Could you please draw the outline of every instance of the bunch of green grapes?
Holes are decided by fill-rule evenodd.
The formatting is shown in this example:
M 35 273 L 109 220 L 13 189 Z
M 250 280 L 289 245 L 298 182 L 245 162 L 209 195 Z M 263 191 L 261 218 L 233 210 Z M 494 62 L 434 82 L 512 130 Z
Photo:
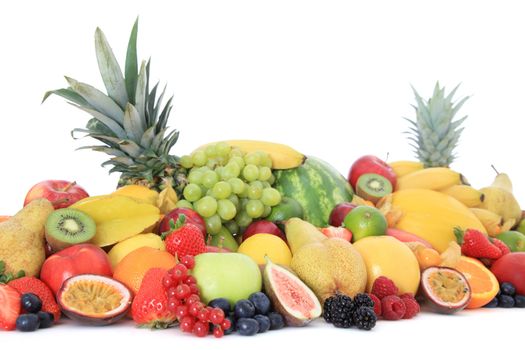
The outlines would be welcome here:
M 207 232 L 213 235 L 219 233 L 223 226 L 235 235 L 243 231 L 254 219 L 263 218 L 269 215 L 272 207 L 278 205 L 281 200 L 281 194 L 275 189 L 271 187 L 275 180 L 271 170 L 272 160 L 266 152 L 259 151 L 245 154 L 238 148 L 233 148 L 226 143 L 211 144 L 186 156 L 181 157 L 180 162 L 183 167 L 189 170 L 188 177 L 188 182 L 183 191 L 183 198 L 178 201 L 177 206 L 191 208 L 204 218 L 207 228 Z

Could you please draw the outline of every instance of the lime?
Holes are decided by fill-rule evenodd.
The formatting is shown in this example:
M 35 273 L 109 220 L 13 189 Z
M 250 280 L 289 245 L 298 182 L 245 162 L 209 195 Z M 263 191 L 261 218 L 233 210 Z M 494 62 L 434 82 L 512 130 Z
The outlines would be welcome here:
M 273 207 L 269 216 L 264 219 L 274 222 L 282 222 L 287 220 L 293 217 L 303 218 L 303 209 L 300 203 L 296 200 L 292 198 L 287 197 L 283 197 L 280 203 Z
M 358 206 L 347 214 L 344 220 L 344 226 L 352 232 L 353 236 L 352 241 L 355 242 L 362 238 L 370 236 L 378 236 L 386 234 L 387 222 L 383 214 L 376 208 L 368 206 Z

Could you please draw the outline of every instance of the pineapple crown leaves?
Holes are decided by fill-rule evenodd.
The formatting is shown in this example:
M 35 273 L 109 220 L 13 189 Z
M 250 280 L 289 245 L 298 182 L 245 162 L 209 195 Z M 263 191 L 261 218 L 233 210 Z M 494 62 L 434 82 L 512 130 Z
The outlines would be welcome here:
M 160 92 L 158 83 L 150 90 L 149 82 L 150 72 L 150 60 L 142 62 L 139 69 L 137 57 L 138 18 L 134 23 L 130 36 L 127 49 L 124 75 L 103 32 L 98 27 L 95 32 L 95 47 L 99 70 L 106 89 L 107 95 L 92 86 L 66 76 L 69 87 L 46 92 L 42 102 L 52 95 L 57 95 L 65 99 L 72 105 L 90 114 L 92 118 L 88 122 L 85 128 L 75 128 L 71 133 L 73 138 L 78 139 L 75 133 L 83 133 L 85 137 L 91 137 L 106 145 L 86 146 L 78 149 L 90 149 L 108 154 L 113 157 L 102 165 L 113 165 L 111 172 L 138 172 L 142 171 L 153 172 L 157 169 L 162 172 L 166 165 L 175 165 L 177 158 L 168 154 L 178 139 L 179 133 L 176 129 L 168 133 L 167 121 L 172 108 L 173 96 L 163 105 L 166 87 Z M 152 161 L 152 157 L 156 157 L 157 167 L 148 168 L 146 163 Z M 135 165 L 136 169 L 131 169 L 130 165 Z M 144 177 L 150 176 L 145 172 Z
M 416 112 L 416 121 L 405 118 L 410 124 L 408 139 L 415 150 L 417 157 L 427 166 L 449 166 L 456 157 L 454 150 L 458 143 L 461 134 L 464 128 L 459 126 L 466 120 L 467 116 L 454 120 L 454 118 L 459 110 L 468 99 L 469 96 L 463 98 L 457 102 L 453 102 L 454 96 L 460 85 L 457 85 L 447 96 L 445 93 L 445 87 L 441 88 L 437 81 L 432 97 L 425 101 L 412 86 L 416 101 L 416 105 L 412 105 Z

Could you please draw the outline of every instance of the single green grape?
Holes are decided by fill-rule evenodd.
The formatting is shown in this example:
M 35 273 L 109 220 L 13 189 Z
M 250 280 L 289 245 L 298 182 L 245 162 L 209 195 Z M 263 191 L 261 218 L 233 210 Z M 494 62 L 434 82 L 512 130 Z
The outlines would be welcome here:
M 219 181 L 213 186 L 212 191 L 212 195 L 217 199 L 224 199 L 228 197 L 232 192 L 232 187 L 228 182 L 224 181 Z
M 203 172 L 199 170 L 194 169 L 189 173 L 188 177 L 188 181 L 191 183 L 199 185 L 203 182 L 202 181 Z
M 236 194 L 242 194 L 246 187 L 246 185 L 241 179 L 237 178 L 232 178 L 228 180 L 228 182 L 231 186 L 232 192 Z
M 238 212 L 235 218 L 235 221 L 240 228 L 242 230 L 251 224 L 251 223 L 253 219 L 245 212 L 247 211 L 240 211 L 242 212 Z
M 235 235 L 239 234 L 240 230 L 239 225 L 234 221 L 229 221 L 225 223 L 224 224 L 224 225 L 228 230 L 230 232 L 235 236 Z
M 192 159 L 194 166 L 198 166 L 199 167 L 205 165 L 208 159 L 206 155 L 203 150 L 197 150 L 199 151 L 195 151 L 192 155 Z
M 221 219 L 226 221 L 231 220 L 236 216 L 237 210 L 235 206 L 232 202 L 227 199 L 220 199 L 218 202 L 218 207 L 217 212 Z
M 257 180 L 259 176 L 259 170 L 257 166 L 252 164 L 248 164 L 243 168 L 242 173 L 243 177 L 249 182 L 251 182 Z
M 243 157 L 243 151 L 240 149 L 235 147 L 231 149 L 230 154 L 230 158 L 235 157 Z
M 269 184 L 273 185 L 275 183 L 275 179 L 276 180 L 274 175 L 272 173 L 272 176 L 267 180 Z
M 213 158 L 217 155 L 217 151 L 215 143 L 210 145 L 206 146 L 204 151 L 207 157 L 209 158 Z
M 262 203 L 266 206 L 275 206 L 281 202 L 281 195 L 279 191 L 273 188 L 266 188 L 262 190 L 262 194 L 261 199 Z
M 186 185 L 183 191 L 184 198 L 190 202 L 194 202 L 200 199 L 202 195 L 202 191 L 200 186 L 196 184 L 192 183 Z
M 271 186 L 267 181 L 262 181 L 261 184 L 262 182 L 262 187 L 263 189 L 268 188 L 272 187 Z
M 269 154 L 268 153 L 262 152 L 261 155 L 260 166 L 265 167 L 272 168 L 273 163 L 271 158 Z
M 226 180 L 227 180 L 231 178 L 237 178 L 240 174 L 241 167 L 235 162 L 230 161 L 224 166 L 223 171 L 221 175 L 221 179 Z
M 187 200 L 183 199 L 182 199 L 178 201 L 177 200 L 176 207 L 179 208 L 185 208 L 192 209 L 193 211 L 193 207 L 192 203 Z
M 219 178 L 219 177 L 215 171 L 209 170 L 204 173 L 202 179 L 202 184 L 209 189 L 210 188 L 211 188 L 218 182 Z
M 264 209 L 264 213 L 263 211 L 262 217 L 266 217 L 269 216 L 272 210 L 273 209 L 269 206 L 265 206 Z
M 215 159 L 208 159 L 207 163 L 206 164 L 207 167 L 211 169 L 215 169 L 218 165 L 219 164 L 217 160 Z
M 216 199 L 210 196 L 204 196 L 196 202 L 194 203 L 194 207 L 198 214 L 206 218 L 212 216 L 216 213 L 217 209 L 217 203 Z
M 238 212 L 241 208 L 240 204 L 241 204 L 239 199 L 237 195 L 233 194 L 231 194 L 227 199 L 234 204 Z
M 250 152 L 244 156 L 244 160 L 247 165 L 249 164 L 257 166 L 260 164 L 260 154 L 257 152 Z
M 261 182 L 257 181 L 253 181 L 248 187 L 248 198 L 253 200 L 257 200 L 261 198 L 263 190 L 263 186 Z
M 183 168 L 184 167 L 186 169 L 192 168 L 193 166 L 193 162 L 192 157 L 188 155 L 185 155 L 181 157 L 179 161 Z
M 232 147 L 228 144 L 225 142 L 218 142 L 215 146 L 217 155 L 223 157 L 228 157 L 232 149 Z
M 239 167 L 239 169 L 242 169 L 246 165 L 242 157 L 243 156 L 234 156 L 230 158 L 229 163 L 236 163 Z
M 258 218 L 262 216 L 264 212 L 264 206 L 262 202 L 258 200 L 254 200 L 252 199 L 250 200 L 249 200 L 245 207 L 246 211 L 247 214 L 252 218 Z
M 263 167 L 259 167 L 259 175 L 258 179 L 261 181 L 267 181 L 272 176 L 272 172 L 270 168 L 269 167 L 261 166 Z
M 210 217 L 204 218 L 206 225 L 206 230 L 208 234 L 214 235 L 220 232 L 220 231 L 222 227 L 222 222 L 220 216 L 216 214 Z

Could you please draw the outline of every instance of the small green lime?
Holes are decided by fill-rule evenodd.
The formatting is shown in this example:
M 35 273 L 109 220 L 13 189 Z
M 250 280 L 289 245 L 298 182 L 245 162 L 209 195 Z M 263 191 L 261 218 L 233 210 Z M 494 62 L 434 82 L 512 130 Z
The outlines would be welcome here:
M 279 223 L 287 220 L 293 217 L 295 217 L 303 219 L 303 209 L 300 203 L 296 200 L 292 198 L 287 197 L 283 197 L 280 203 L 272 208 L 270 214 L 265 218 L 266 220 Z
M 370 236 L 378 236 L 386 234 L 387 222 L 383 214 L 377 208 L 366 206 L 358 206 L 347 214 L 344 220 L 344 226 L 352 232 L 352 241 L 355 242 L 362 238 Z

